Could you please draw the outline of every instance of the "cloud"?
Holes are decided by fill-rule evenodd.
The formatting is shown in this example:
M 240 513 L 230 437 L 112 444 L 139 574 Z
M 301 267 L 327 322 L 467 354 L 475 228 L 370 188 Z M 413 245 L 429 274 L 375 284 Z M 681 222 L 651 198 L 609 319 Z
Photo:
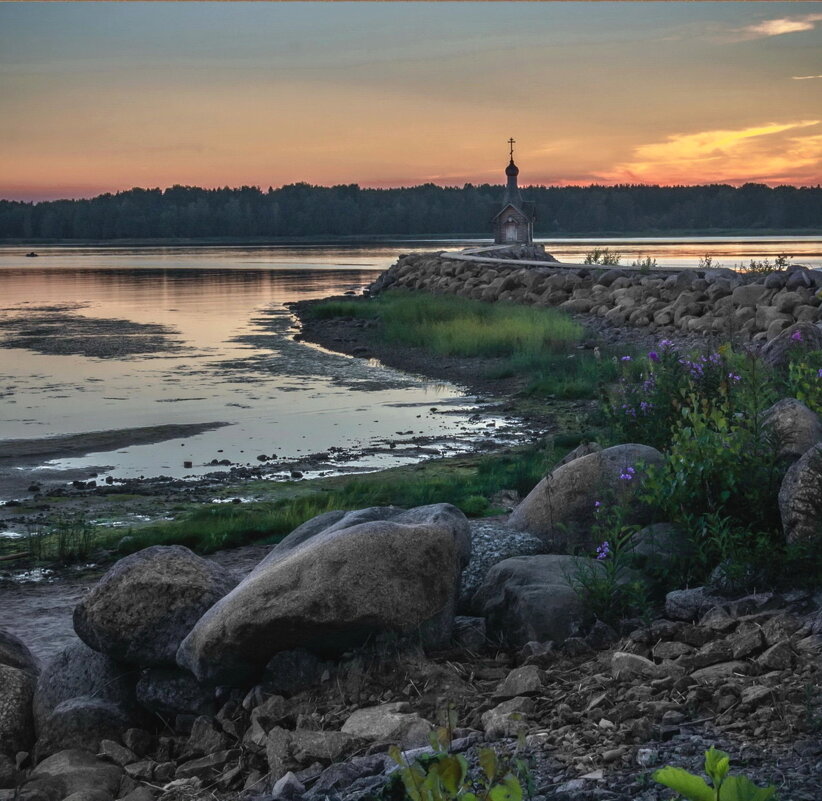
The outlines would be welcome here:
M 792 76 L 792 80 L 803 80 L 818 79 L 822 78 L 822 73 L 817 75 L 796 76 Z
M 803 120 L 786 123 L 772 122 L 735 130 L 713 130 L 687 134 L 681 133 L 670 135 L 665 141 L 641 145 L 635 148 L 631 160 L 616 164 L 612 170 L 598 174 L 598 178 L 608 182 L 682 184 L 691 184 L 711 182 L 736 183 L 755 181 L 774 184 L 789 183 L 818 183 L 822 168 L 822 133 L 812 132 L 797 135 L 800 130 L 820 126 L 820 120 Z
M 812 30 L 816 27 L 816 23 L 822 21 L 822 14 L 817 13 L 798 16 L 780 18 L 767 20 L 738 29 L 737 32 L 742 39 L 755 39 L 782 35 Z

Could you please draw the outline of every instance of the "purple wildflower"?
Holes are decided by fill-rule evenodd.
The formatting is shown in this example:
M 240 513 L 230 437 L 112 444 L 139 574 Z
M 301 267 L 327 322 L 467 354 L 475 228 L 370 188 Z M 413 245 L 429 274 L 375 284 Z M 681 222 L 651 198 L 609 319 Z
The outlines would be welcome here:
M 646 414 L 649 410 L 654 408 L 654 404 L 651 402 L 641 401 L 640 406 L 640 411 Z
M 801 330 L 797 329 L 791 334 L 790 339 L 796 342 L 802 342 L 803 338 Z
M 621 480 L 630 481 L 632 480 L 636 472 L 634 467 L 628 466 L 620 475 L 619 477 Z
M 608 557 L 610 553 L 610 546 L 608 541 L 603 541 L 596 549 L 596 560 L 602 560 Z
M 739 375 L 729 371 L 728 375 L 728 379 L 734 382 L 735 383 L 740 382 L 741 378 Z
M 817 375 L 817 379 L 818 378 L 822 379 L 822 369 L 821 367 L 818 371 Z
M 667 349 L 674 349 L 674 343 L 670 340 L 664 339 L 659 342 L 659 347 L 664 350 Z
M 620 361 L 627 362 L 632 361 L 632 357 L 629 355 L 625 355 L 621 357 L 620 356 Z
M 597 499 L 594 503 L 594 507 L 597 508 L 601 507 L 602 503 L 598 500 Z
M 659 354 L 655 351 L 652 351 L 648 353 L 648 357 L 650 361 L 655 362 L 659 362 L 660 360 Z

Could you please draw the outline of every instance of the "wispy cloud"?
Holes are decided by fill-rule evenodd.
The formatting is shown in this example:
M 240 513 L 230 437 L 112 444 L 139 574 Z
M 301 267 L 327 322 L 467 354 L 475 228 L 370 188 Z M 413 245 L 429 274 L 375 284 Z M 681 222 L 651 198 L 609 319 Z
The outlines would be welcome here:
M 799 130 L 820 126 L 820 120 L 804 120 L 786 123 L 772 122 L 735 130 L 714 130 L 685 134 L 673 134 L 664 141 L 642 145 L 636 148 L 631 160 L 617 164 L 612 170 L 600 174 L 600 178 L 610 182 L 630 182 L 674 184 L 685 183 L 759 181 L 769 183 L 817 183 L 822 172 L 822 133 L 812 132 L 797 135 Z
M 818 79 L 822 78 L 822 73 L 817 75 L 796 76 L 792 76 L 792 80 L 803 80 Z
M 822 21 L 822 14 L 817 13 L 766 20 L 738 29 L 739 39 L 753 39 L 777 36 L 811 30 L 815 28 L 817 23 Z

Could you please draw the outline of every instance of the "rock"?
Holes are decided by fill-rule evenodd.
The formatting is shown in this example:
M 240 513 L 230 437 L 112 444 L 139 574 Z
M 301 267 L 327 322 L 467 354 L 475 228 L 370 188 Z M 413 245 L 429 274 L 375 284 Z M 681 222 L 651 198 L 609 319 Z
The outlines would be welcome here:
M 544 551 L 543 543 L 538 537 L 524 532 L 516 531 L 503 524 L 491 521 L 476 520 L 471 522 L 471 557 L 462 575 L 457 611 L 464 614 L 472 614 L 477 611 L 472 606 L 473 597 L 492 566 L 508 558 L 536 554 Z
M 32 711 L 32 702 L 35 686 L 35 680 L 31 673 L 23 669 L 0 664 L 0 754 L 14 756 L 17 752 L 29 750 L 34 739 L 34 729 Z
M 750 622 L 744 622 L 726 639 L 731 648 L 732 656 L 734 660 L 751 657 L 757 654 L 765 647 L 765 643 L 762 631 L 760 627 L 754 623 Z
M 148 732 L 139 728 L 130 728 L 123 732 L 122 739 L 123 745 L 135 753 L 138 757 L 146 755 L 154 746 L 154 737 Z
M 67 647 L 47 664 L 38 678 L 34 700 L 35 725 L 38 731 L 42 728 L 49 716 L 60 703 L 81 696 L 92 697 L 100 701 L 110 702 L 120 707 L 127 716 L 137 716 L 137 706 L 133 691 L 137 673 L 131 668 L 118 664 L 106 656 L 88 648 L 83 642 L 77 641 Z
M 633 555 L 642 559 L 645 563 L 658 567 L 679 562 L 692 558 L 695 550 L 694 545 L 686 533 L 676 526 L 669 523 L 656 523 L 642 529 L 632 536 L 631 540 Z
M 72 793 L 91 790 L 103 790 L 113 798 L 118 794 L 123 771 L 117 766 L 99 759 L 87 751 L 79 749 L 68 749 L 50 756 L 35 767 L 31 774 L 26 786 L 44 779 L 48 780 L 60 789 L 60 798 L 64 798 Z
M 645 657 L 635 654 L 617 651 L 611 656 L 611 671 L 614 678 L 618 680 L 629 680 L 635 678 L 655 679 L 667 676 L 668 672 L 663 668 Z
M 784 398 L 773 405 L 763 415 L 763 426 L 774 438 L 780 458 L 793 462 L 797 460 L 816 444 L 822 442 L 822 420 L 804 404 L 795 398 Z
M 558 468 L 581 457 L 602 451 L 602 447 L 596 442 L 583 442 L 569 452 L 563 457 L 553 466 L 553 471 Z
M 805 322 L 799 322 L 787 327 L 763 346 L 760 355 L 764 362 L 774 368 L 785 368 L 794 354 L 810 351 L 822 350 L 822 329 L 811 323 Z
M 317 762 L 324 765 L 337 761 L 362 747 L 367 741 L 344 732 L 332 731 L 310 731 L 298 729 L 292 732 L 280 727 L 276 727 L 269 732 L 266 744 L 266 756 L 272 778 L 278 779 L 288 771 Z
M 578 595 L 568 582 L 575 571 L 589 566 L 598 571 L 603 567 L 594 561 L 570 556 L 552 555 L 534 555 L 503 560 L 491 569 L 476 595 L 473 604 L 486 619 L 489 638 L 519 648 L 531 641 L 544 642 L 549 640 L 560 643 L 577 632 L 583 616 L 583 605 Z
M 107 740 L 103 739 L 100 744 L 99 753 L 96 755 L 101 758 L 106 759 L 121 767 L 138 761 L 137 755 L 129 749 L 112 740 Z
M 613 495 L 627 510 L 625 524 L 647 522 L 647 510 L 635 497 L 643 482 L 643 467 L 661 464 L 664 458 L 656 449 L 640 444 L 626 444 L 616 446 L 578 458 L 554 470 L 540 482 L 513 512 L 508 522 L 511 528 L 537 535 L 552 552 L 565 552 L 579 546 L 590 547 L 594 544 L 591 537 L 591 530 L 595 517 L 595 502 L 610 502 Z
M 228 763 L 238 760 L 240 756 L 240 751 L 236 749 L 212 753 L 204 757 L 188 761 L 178 766 L 175 775 L 177 779 L 197 778 L 206 779 L 215 778 L 225 767 Z
M 729 678 L 736 675 L 747 675 L 749 668 L 748 664 L 742 661 L 734 660 L 735 661 L 722 662 L 705 667 L 695 671 L 691 674 L 691 678 L 698 683 L 713 683 L 717 681 Z
M 233 587 L 235 582 L 226 570 L 196 555 L 187 548 L 176 546 L 152 546 L 119 560 L 74 610 L 74 627 L 79 636 L 92 648 L 116 659 L 141 666 L 174 666 L 176 653 L 181 642 L 204 613 Z
M 763 667 L 769 670 L 787 670 L 791 668 L 795 660 L 795 656 L 789 642 L 783 641 L 772 646 L 765 651 L 758 657 L 757 662 Z
M 503 702 L 482 714 L 481 719 L 484 730 L 489 739 L 496 739 L 502 737 L 509 737 L 518 735 L 519 731 L 527 727 L 527 716 L 535 710 L 534 702 L 529 698 L 521 698 L 517 697 Z
M 814 446 L 789 468 L 784 478 L 779 492 L 778 501 L 783 530 L 789 543 L 804 541 L 815 541 L 822 538 L 822 446 Z
M 180 714 L 206 715 L 215 713 L 214 693 L 198 683 L 190 673 L 178 669 L 158 668 L 151 668 L 142 672 L 135 690 L 137 701 L 146 709 L 164 716 Z
M 260 563 L 255 567 L 255 571 L 260 570 L 277 561 L 285 554 L 293 550 L 315 536 L 322 533 L 326 534 L 366 522 L 392 519 L 406 511 L 399 507 L 389 506 L 387 507 L 373 507 L 352 511 L 334 510 L 319 515 L 304 522 L 274 546 Z
M 696 619 L 712 607 L 722 603 L 723 599 L 711 594 L 704 586 L 690 589 L 673 591 L 666 594 L 665 607 L 665 613 L 667 617 L 676 620 L 691 621 Z
M 227 750 L 229 745 L 229 740 L 227 736 L 221 729 L 213 718 L 201 716 L 195 720 L 188 740 L 184 749 L 185 757 L 200 756 Z
M 465 649 L 476 653 L 482 651 L 487 644 L 487 635 L 485 618 L 481 617 L 465 616 L 456 616 L 454 623 L 454 641 L 456 645 Z
M 59 703 L 38 729 L 38 737 L 35 749 L 38 760 L 66 749 L 84 749 L 97 754 L 102 740 L 118 740 L 121 735 L 133 722 L 121 706 L 98 697 L 80 696 Z
M 765 298 L 772 293 L 764 284 L 748 284 L 736 287 L 733 291 L 731 296 L 734 306 L 739 307 L 755 307 L 765 302 Z
M 289 771 L 276 781 L 271 791 L 271 797 L 276 801 L 295 801 L 300 798 L 305 792 L 305 786 L 297 778 L 294 773 Z M 329 786 L 327 789 L 336 789 Z
M 450 640 L 459 576 L 471 553 L 467 518 L 453 506 L 440 504 L 406 511 L 387 521 L 374 521 L 319 534 L 253 572 L 239 586 L 207 612 L 183 642 L 178 653 L 178 664 L 192 671 L 200 681 L 231 684 L 247 682 L 276 653 L 300 647 L 325 654 L 339 654 L 383 632 L 408 633 L 419 630 L 425 643 L 444 643 Z
M 348 718 L 341 728 L 342 732 L 368 740 L 396 743 L 403 748 L 410 748 L 427 744 L 429 734 L 434 728 L 431 723 L 410 710 L 410 705 L 402 701 L 357 710 Z
M 154 770 L 157 763 L 152 760 L 142 760 L 126 765 L 124 769 L 127 775 L 134 780 L 148 782 L 154 778 Z
M 19 669 L 35 678 L 39 672 L 39 665 L 35 657 L 24 643 L 17 637 L 4 629 L 0 629 L 0 665 Z
M 17 783 L 17 771 L 15 761 L 10 757 L 0 752 L 0 789 L 10 789 L 16 787 Z
M 530 665 L 513 669 L 494 691 L 494 697 L 504 699 L 512 698 L 518 696 L 528 696 L 537 694 L 542 691 L 545 678 L 545 672 L 534 665 Z
M 291 695 L 302 691 L 319 683 L 327 665 L 314 655 L 305 649 L 300 648 L 277 653 L 266 663 L 265 672 L 266 686 L 269 692 Z

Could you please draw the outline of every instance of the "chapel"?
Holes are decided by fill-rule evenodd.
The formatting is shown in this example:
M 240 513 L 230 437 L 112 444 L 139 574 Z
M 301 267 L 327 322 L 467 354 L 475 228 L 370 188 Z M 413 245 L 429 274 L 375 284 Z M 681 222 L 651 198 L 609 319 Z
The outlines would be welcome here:
M 512 138 L 508 140 L 509 145 L 510 161 L 505 170 L 507 178 L 506 188 L 501 210 L 496 214 L 492 221 L 494 230 L 495 244 L 531 244 L 533 240 L 533 226 L 535 219 L 535 204 L 523 200 L 521 193 L 518 187 L 518 178 L 519 170 L 513 159 L 513 147 L 516 141 Z

